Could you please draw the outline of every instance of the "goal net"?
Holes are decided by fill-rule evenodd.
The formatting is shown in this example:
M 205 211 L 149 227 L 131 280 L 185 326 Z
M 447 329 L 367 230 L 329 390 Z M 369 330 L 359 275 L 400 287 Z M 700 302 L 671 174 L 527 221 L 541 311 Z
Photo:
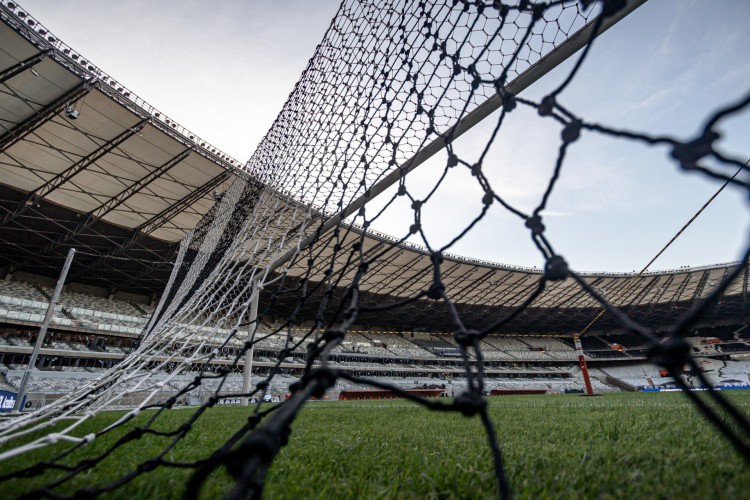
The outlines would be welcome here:
M 2 479 L 30 478 L 27 494 L 100 495 L 158 468 L 192 469 L 185 496 L 197 496 L 208 477 L 221 470 L 233 476 L 230 497 L 253 497 L 261 494 L 267 470 L 288 439 L 292 422 L 308 399 L 322 397 L 338 384 L 389 390 L 434 411 L 455 412 L 480 419 L 489 439 L 500 494 L 508 496 L 501 447 L 487 409 L 482 340 L 509 325 L 560 282 L 572 284 L 627 331 L 644 338 L 649 360 L 668 371 L 684 390 L 680 375 L 685 365 L 696 367 L 683 336 L 740 276 L 748 256 L 705 296 L 677 319 L 666 336 L 640 324 L 569 267 L 545 233 L 544 213 L 572 146 L 594 135 L 669 149 L 673 166 L 748 189 L 748 175 L 731 176 L 744 162 L 724 155 L 714 146 L 721 121 L 750 105 L 750 95 L 707 116 L 703 132 L 686 142 L 589 121 L 564 105 L 565 90 L 586 59 L 594 39 L 641 3 L 623 0 L 530 2 L 478 1 L 345 0 L 278 116 L 237 179 L 182 243 L 167 288 L 135 351 L 99 378 L 37 411 L 4 421 L 0 429 Z M 465 364 L 465 389 L 452 400 L 431 400 L 376 377 L 359 376 L 328 361 L 364 325 L 376 325 L 395 310 L 423 319 L 425 307 L 431 311 L 423 326 L 444 325 Z M 544 265 L 519 302 L 489 310 L 479 321 L 464 314 L 457 281 L 443 275 L 446 256 L 478 223 L 496 213 L 510 214 L 528 234 Z M 521 108 L 533 109 L 538 120 L 558 128 L 557 157 L 535 207 L 528 212 L 499 195 L 488 174 L 487 153 L 506 132 L 508 117 Z M 251 401 L 246 422 L 224 442 L 194 451 L 190 460 L 172 461 L 169 453 L 194 433 L 194 424 L 212 407 L 229 398 Z M 423 222 L 435 205 L 434 192 L 447 188 L 457 170 L 471 176 L 473 216 L 449 236 L 433 237 Z M 748 420 L 715 390 L 705 396 L 687 395 L 746 458 L 750 459 Z M 100 468 L 107 457 L 126 448 L 135 449 L 149 436 L 165 437 L 164 444 L 133 469 L 111 472 L 106 482 L 70 490 L 73 478 Z M 522 90 L 570 56 L 573 63 L 558 86 L 539 101 L 523 97 Z M 126 408 L 115 421 L 84 436 L 78 431 L 104 410 Z M 186 403 L 194 406 L 178 426 L 164 429 L 159 416 Z M 459 137 L 489 116 L 492 123 L 482 138 L 463 144 Z M 115 432 L 119 437 L 101 452 L 72 460 L 83 449 Z M 421 267 L 404 274 L 394 263 L 408 250 L 421 260 Z M 429 186 L 408 181 L 425 162 L 437 175 Z M 395 212 L 402 226 L 388 237 L 373 230 Z M 268 404 L 271 393 L 289 393 L 280 404 Z M 304 366 L 301 376 L 288 368 L 293 359 Z M 263 370 L 243 370 L 262 357 Z

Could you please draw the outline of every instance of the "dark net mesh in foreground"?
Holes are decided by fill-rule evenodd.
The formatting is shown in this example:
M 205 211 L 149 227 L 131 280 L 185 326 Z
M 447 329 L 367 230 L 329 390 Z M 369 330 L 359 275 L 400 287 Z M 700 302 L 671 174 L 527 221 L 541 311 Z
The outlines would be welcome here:
M 585 60 L 594 38 L 633 4 L 616 0 L 601 2 L 398 1 L 380 2 L 345 0 L 279 116 L 245 168 L 247 173 L 233 184 L 183 243 L 170 282 L 137 350 L 99 379 L 35 413 L 8 420 L 2 428 L 4 472 L 14 458 L 65 441 L 66 449 L 31 467 L 3 473 L 2 480 L 59 471 L 58 479 L 27 494 L 57 496 L 71 478 L 97 469 L 106 458 L 128 446 L 136 451 L 145 436 L 167 436 L 169 443 L 132 470 L 123 470 L 109 482 L 74 492 L 81 497 L 107 493 L 154 469 L 174 467 L 194 469 L 184 494 L 194 498 L 210 475 L 223 468 L 236 480 L 230 498 L 259 497 L 267 470 L 290 436 L 291 424 L 305 403 L 341 383 L 391 390 L 432 411 L 458 413 L 480 419 L 488 436 L 500 495 L 509 495 L 498 438 L 487 409 L 482 340 L 523 316 L 543 294 L 563 282 L 578 289 L 624 329 L 644 339 L 648 359 L 666 370 L 692 401 L 746 459 L 750 460 L 750 423 L 718 392 L 710 389 L 700 396 L 688 391 L 680 376 L 687 364 L 709 389 L 683 337 L 741 276 L 750 250 L 712 289 L 679 316 L 665 336 L 627 315 L 567 264 L 546 236 L 542 216 L 564 166 L 568 150 L 591 133 L 669 150 L 674 164 L 684 170 L 750 189 L 742 161 L 727 157 L 714 147 L 722 121 L 750 105 L 750 95 L 713 112 L 699 136 L 684 142 L 665 136 L 649 135 L 591 122 L 562 105 L 563 92 Z M 424 399 L 380 379 L 364 377 L 329 364 L 329 358 L 361 324 L 376 324 L 378 315 L 417 308 L 434 303 L 440 323 L 451 330 L 465 368 L 466 390 L 448 402 Z M 524 226 L 546 264 L 517 305 L 490 310 L 481 322 L 466 320 L 459 297 L 466 292 L 447 286 L 442 273 L 445 254 L 492 211 L 509 212 Z M 487 153 L 503 132 L 507 116 L 523 106 L 535 110 L 539 120 L 554 123 L 560 131 L 556 163 L 537 206 L 528 214 L 497 194 L 485 173 Z M 434 194 L 455 168 L 469 171 L 480 191 L 475 218 L 442 246 L 433 246 L 421 223 Z M 256 398 L 245 424 L 217 448 L 197 451 L 193 461 L 173 462 L 169 453 L 193 432 L 195 422 L 221 397 Z M 519 97 L 526 78 L 577 37 L 584 47 L 561 85 L 538 102 Z M 411 278 L 384 284 L 381 277 L 405 250 L 429 255 L 429 265 Z M 391 207 L 399 207 L 411 222 L 407 232 L 394 239 L 368 237 L 368 228 Z M 426 196 L 418 196 L 406 183 L 408 173 L 434 153 L 443 173 Z M 454 141 L 491 109 L 501 108 L 480 150 L 464 151 Z M 278 405 L 265 404 L 263 397 L 290 379 L 286 360 L 302 351 L 305 367 L 288 389 L 290 397 Z M 83 438 L 75 428 L 106 408 L 132 407 L 115 423 Z M 98 455 L 70 465 L 65 458 L 112 431 L 127 428 L 114 445 Z M 240 386 L 235 376 L 262 346 L 273 361 L 262 377 Z M 177 429 L 163 429 L 157 423 L 159 416 L 176 405 L 196 400 L 203 401 Z M 29 441 L 26 434 L 55 425 L 54 433 Z M 149 408 L 146 424 L 132 425 L 131 419 Z M 422 251 L 406 245 L 409 238 L 422 242 Z M 391 185 L 377 205 L 369 201 Z

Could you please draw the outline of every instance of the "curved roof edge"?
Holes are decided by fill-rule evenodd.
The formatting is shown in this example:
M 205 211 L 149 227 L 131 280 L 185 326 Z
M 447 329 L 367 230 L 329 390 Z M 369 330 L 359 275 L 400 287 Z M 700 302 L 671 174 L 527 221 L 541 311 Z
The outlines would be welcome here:
M 686 266 L 678 268 L 653 270 L 640 272 L 636 271 L 628 272 L 604 271 L 575 271 L 582 276 L 602 276 L 627 278 L 631 277 L 686 273 L 728 268 L 742 265 L 741 260 L 700 266 Z M 446 252 L 442 254 L 444 259 L 459 263 L 506 271 L 521 272 L 540 275 L 544 274 L 544 269 L 533 266 L 519 266 L 469 257 L 454 253 Z M 383 232 L 369 228 L 365 229 L 360 224 L 349 224 L 354 229 L 364 233 L 369 237 L 390 244 L 396 244 L 400 248 L 429 256 L 430 252 L 426 247 L 410 242 L 400 242 L 400 239 Z
M 42 51 L 48 51 L 48 55 L 82 79 L 89 81 L 91 85 L 96 85 L 98 89 L 120 104 L 139 114 L 149 117 L 150 123 L 177 141 L 193 146 L 196 152 L 230 170 L 237 172 L 243 172 L 244 163 L 219 149 L 164 114 L 116 80 L 62 41 L 31 15 L 16 2 L 0 0 L 0 15 L 4 21 L 29 42 Z

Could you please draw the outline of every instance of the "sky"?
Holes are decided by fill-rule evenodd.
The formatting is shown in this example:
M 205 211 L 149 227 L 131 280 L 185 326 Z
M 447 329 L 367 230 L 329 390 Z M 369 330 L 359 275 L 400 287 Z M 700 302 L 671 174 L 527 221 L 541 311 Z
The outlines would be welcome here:
M 177 1 L 24 0 L 19 4 L 57 36 L 159 110 L 244 163 L 273 122 L 338 8 L 338 1 L 326 0 L 224 0 L 220 2 Z M 732 103 L 750 92 L 750 2 L 743 0 L 651 0 L 598 39 L 579 74 L 558 100 L 588 121 L 619 128 L 692 139 L 717 107 Z M 586 133 L 572 148 L 545 215 L 546 233 L 556 250 L 578 271 L 639 271 L 721 185 L 694 174 L 680 173 L 666 150 Z M 505 131 L 488 156 L 484 170 L 497 193 L 529 212 L 536 206 L 551 172 L 559 142 L 559 129 L 521 108 L 509 116 Z M 746 195 L 732 187 L 726 189 L 650 269 L 666 269 L 736 261 L 747 243 L 750 214 Z M 469 234 L 450 250 L 465 256 L 522 266 L 541 266 L 543 262 L 519 219 L 495 209 Z M 481 206 L 481 192 L 468 174 L 453 168 L 450 180 L 425 209 L 423 224 L 432 244 L 445 243 L 473 218 Z M 720 148 L 737 159 L 750 159 L 750 113 L 749 109 L 722 123 Z M 441 157 L 418 168 L 406 181 L 410 191 L 427 190 L 442 171 Z M 401 237 L 411 223 L 403 207 L 393 206 L 373 227 Z M 456 143 L 459 156 L 469 156 L 484 145 L 495 114 Z M 529 88 L 522 96 L 538 100 L 560 83 L 570 69 L 570 60 Z

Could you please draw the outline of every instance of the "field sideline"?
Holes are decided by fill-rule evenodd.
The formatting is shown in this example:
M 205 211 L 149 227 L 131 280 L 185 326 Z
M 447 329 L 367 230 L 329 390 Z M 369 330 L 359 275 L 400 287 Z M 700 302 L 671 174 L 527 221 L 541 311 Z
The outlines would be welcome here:
M 591 398 L 572 396 L 520 396 L 491 398 L 491 414 L 497 428 L 514 497 L 599 498 L 669 497 L 682 498 L 750 498 L 750 468 L 722 437 L 704 421 L 681 393 L 660 394 L 617 394 Z M 491 455 L 478 419 L 430 412 L 400 399 L 379 401 L 321 402 L 308 404 L 293 426 L 290 444 L 282 450 L 267 478 L 266 498 L 318 497 L 335 498 L 373 497 L 388 498 L 471 498 L 496 496 Z M 216 407 L 200 418 L 192 433 L 164 457 L 173 460 L 194 460 L 207 455 L 244 422 L 248 410 L 237 407 Z M 80 474 L 57 492 L 69 494 L 82 487 L 105 484 L 156 454 L 167 442 L 166 438 L 148 436 L 115 451 L 92 472 Z M 188 470 L 161 468 L 143 475 L 107 497 L 120 498 L 180 498 Z M 59 472 L 24 480 L 11 479 L 2 485 L 5 498 L 20 495 L 59 476 Z M 119 429 L 100 438 L 73 457 L 79 460 L 109 448 L 124 431 Z M 164 413 L 158 418 L 156 428 L 176 429 L 192 411 L 184 409 Z M 221 496 L 231 479 L 223 472 L 215 475 L 202 491 L 205 498 Z M 51 455 L 29 454 L 0 464 L 3 474 Z M 81 426 L 81 436 L 119 417 L 117 412 L 108 412 Z M 750 414 L 750 392 L 731 391 L 726 393 L 745 414 Z M 141 423 L 154 414 L 145 413 L 137 418 Z M 67 445 L 54 445 L 58 451 Z

